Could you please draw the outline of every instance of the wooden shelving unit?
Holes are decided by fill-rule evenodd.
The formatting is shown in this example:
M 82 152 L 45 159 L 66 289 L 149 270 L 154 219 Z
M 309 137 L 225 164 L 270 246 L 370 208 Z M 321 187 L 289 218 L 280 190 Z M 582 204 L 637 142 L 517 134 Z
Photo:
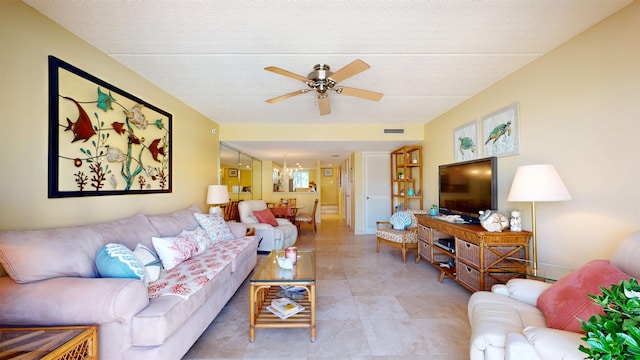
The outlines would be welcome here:
M 422 167 L 422 146 L 404 146 L 391 152 L 391 213 L 409 209 L 423 209 L 423 185 L 422 178 L 423 174 Z

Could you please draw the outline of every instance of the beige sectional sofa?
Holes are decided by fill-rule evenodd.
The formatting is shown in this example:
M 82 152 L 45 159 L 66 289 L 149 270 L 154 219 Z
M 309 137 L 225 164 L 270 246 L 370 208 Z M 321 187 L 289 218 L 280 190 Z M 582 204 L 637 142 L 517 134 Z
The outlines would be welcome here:
M 199 261 L 216 267 L 215 274 L 187 297 L 169 294 L 149 299 L 151 286 L 163 280 L 164 269 L 157 281 L 147 285 L 139 279 L 123 278 L 101 278 L 96 267 L 95 257 L 99 249 L 108 243 L 120 243 L 133 250 L 139 243 L 153 249 L 152 237 L 169 237 L 200 226 L 192 214 L 201 212 L 196 206 L 164 215 L 150 215 L 138 214 L 124 219 L 83 226 L 52 229 L 17 231 L 0 231 L 0 262 L 9 275 L 0 277 L 0 325 L 25 326 L 38 326 L 98 324 L 99 359 L 179 359 L 184 355 L 226 304 L 256 265 L 258 241 L 255 236 L 245 236 L 246 228 L 242 223 L 228 223 L 234 239 L 213 244 L 201 253 L 171 269 L 171 277 L 189 271 L 190 261 Z

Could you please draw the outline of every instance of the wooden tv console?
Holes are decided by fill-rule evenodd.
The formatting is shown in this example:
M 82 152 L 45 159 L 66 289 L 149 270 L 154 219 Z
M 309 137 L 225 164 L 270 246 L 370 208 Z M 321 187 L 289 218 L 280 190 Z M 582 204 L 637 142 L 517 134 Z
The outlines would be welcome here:
M 515 232 L 506 231 L 502 232 L 488 232 L 479 225 L 450 223 L 425 214 L 416 214 L 418 221 L 419 256 L 441 271 L 439 282 L 446 277 L 450 277 L 470 291 L 490 290 L 493 285 L 499 283 L 504 283 L 512 278 L 520 276 L 523 266 L 523 260 L 529 260 L 528 246 L 532 233 L 527 231 Z

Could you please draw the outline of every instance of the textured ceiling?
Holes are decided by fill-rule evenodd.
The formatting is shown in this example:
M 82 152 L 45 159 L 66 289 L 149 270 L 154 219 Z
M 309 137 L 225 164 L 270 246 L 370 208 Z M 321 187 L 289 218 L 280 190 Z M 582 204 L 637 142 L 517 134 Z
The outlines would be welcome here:
M 29 5 L 219 124 L 381 124 L 387 127 L 426 123 L 629 4 L 632 0 L 543 0 L 319 1 L 274 0 L 270 1 L 129 1 L 23 0 Z M 370 69 L 343 81 L 341 85 L 385 93 L 381 101 L 373 102 L 354 97 L 329 93 L 332 114 L 320 117 L 315 94 L 311 92 L 272 104 L 264 100 L 305 88 L 300 81 L 263 70 L 267 66 L 276 66 L 306 77 L 317 63 L 329 64 L 334 72 L 356 59 L 361 59 L 370 65 Z M 229 144 L 259 158 L 267 159 L 267 151 L 283 154 L 300 152 L 299 160 L 310 161 L 306 153 L 326 163 L 331 153 L 348 154 L 355 142 L 280 142 L 276 150 L 267 140 Z M 400 143 L 363 144 L 362 150 L 389 150 Z

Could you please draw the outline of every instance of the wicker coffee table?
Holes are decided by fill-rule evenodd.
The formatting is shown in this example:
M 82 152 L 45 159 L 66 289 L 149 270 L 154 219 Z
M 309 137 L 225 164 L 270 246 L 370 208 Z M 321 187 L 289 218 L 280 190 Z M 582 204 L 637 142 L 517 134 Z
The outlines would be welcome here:
M 315 272 L 315 250 L 305 251 L 299 249 L 297 262 L 292 270 L 280 269 L 275 256 L 284 257 L 284 250 L 277 250 L 271 252 L 255 273 L 250 282 L 250 341 L 255 342 L 255 328 L 310 328 L 310 340 L 314 342 L 316 337 L 315 300 L 316 295 Z M 280 297 L 278 293 L 282 291 L 281 286 L 292 286 L 302 287 L 307 290 L 302 299 L 293 299 L 306 309 L 286 319 L 281 319 L 266 309 L 273 299 Z
M 54 359 L 79 360 L 98 359 L 97 338 L 97 326 L 86 326 L 42 327 L 24 328 L 20 327 L 0 328 L 0 359 Z

